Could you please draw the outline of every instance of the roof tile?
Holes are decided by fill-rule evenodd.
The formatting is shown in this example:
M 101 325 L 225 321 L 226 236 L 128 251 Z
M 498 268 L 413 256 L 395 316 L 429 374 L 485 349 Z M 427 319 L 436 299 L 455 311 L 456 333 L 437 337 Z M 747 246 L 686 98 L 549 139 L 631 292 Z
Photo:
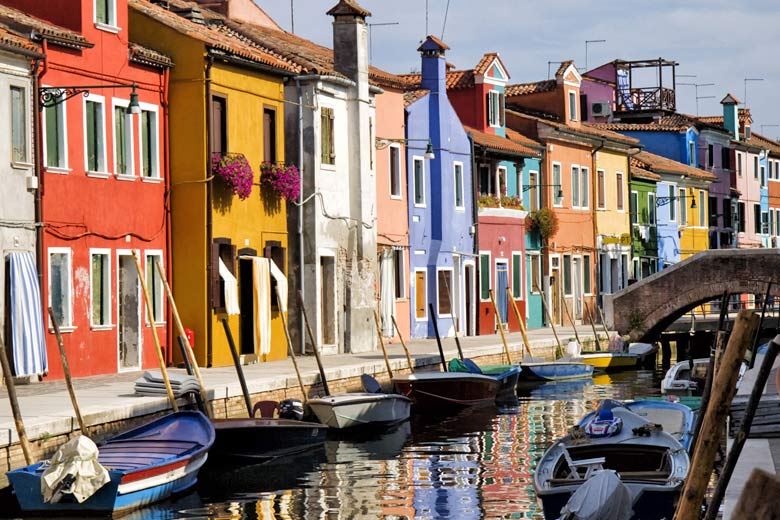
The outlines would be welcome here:
M 464 128 L 472 135 L 475 144 L 491 151 L 505 152 L 526 157 L 537 157 L 541 155 L 540 151 L 535 150 L 508 137 L 503 137 L 498 135 L 486 133 L 465 125 Z
M 515 96 L 519 96 L 551 91 L 555 90 L 557 85 L 556 80 L 545 80 L 536 82 L 515 84 L 513 85 L 507 85 L 505 89 L 505 95 L 508 97 Z
M 39 45 L 4 26 L 0 25 L 0 43 L 6 46 L 20 49 L 21 50 L 40 54 L 41 50 Z
M 648 152 L 642 151 L 633 157 L 633 161 L 636 161 L 636 165 L 657 174 L 664 173 L 679 175 L 684 175 L 702 180 L 717 181 L 717 176 L 710 172 L 669 159 L 665 157 Z
M 8 6 L 0 5 L 0 18 L 10 29 L 15 30 L 20 33 L 30 33 L 33 40 L 38 40 L 47 39 L 51 43 L 63 46 L 78 48 L 93 47 L 94 45 L 87 40 L 84 36 L 72 30 L 61 27 Z
M 129 42 L 129 57 L 131 61 L 158 68 L 171 68 L 174 64 L 171 58 L 164 54 L 136 43 Z
M 404 107 L 408 106 L 414 102 L 428 94 L 430 91 L 426 89 L 417 89 L 415 90 L 409 90 L 405 91 L 403 96 L 404 100 Z

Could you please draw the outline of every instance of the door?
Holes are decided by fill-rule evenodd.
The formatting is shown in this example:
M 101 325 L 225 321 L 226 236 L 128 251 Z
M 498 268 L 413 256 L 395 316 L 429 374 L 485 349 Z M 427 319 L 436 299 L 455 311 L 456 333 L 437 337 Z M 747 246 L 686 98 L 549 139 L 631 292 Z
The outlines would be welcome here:
M 118 345 L 119 367 L 120 371 L 127 370 L 140 369 L 141 338 L 140 333 L 140 289 L 135 260 L 131 254 L 126 253 L 118 255 L 118 337 Z
M 508 282 L 508 263 L 502 262 L 496 262 L 496 290 L 494 294 L 498 311 L 498 318 L 503 327 L 508 321 L 508 298 L 507 294 Z
M 579 257 L 573 257 L 573 284 L 574 306 L 574 314 L 573 318 L 576 320 L 582 320 L 582 314 L 582 259 Z
M 254 297 L 253 285 L 254 281 L 253 272 L 253 260 L 243 258 L 239 260 L 239 276 L 238 281 L 239 285 L 240 327 L 240 355 L 245 356 L 255 354 L 255 320 Z
M 555 324 L 561 324 L 561 314 L 562 310 L 560 304 L 560 293 L 561 295 L 560 286 L 560 282 L 559 269 L 551 269 L 551 284 L 550 293 L 552 313 L 552 319 Z
M 320 281 L 321 285 L 320 304 L 320 315 L 321 321 L 320 325 L 322 345 L 334 345 L 338 342 L 336 340 L 335 283 L 335 257 L 323 256 L 320 259 Z
M 456 329 L 459 333 L 463 334 L 464 323 L 463 319 L 464 311 L 462 307 L 462 300 L 461 295 L 462 291 L 461 286 L 461 277 L 460 268 L 461 264 L 459 255 L 453 255 L 453 277 L 450 297 L 452 302 L 451 306 Z
M 475 284 L 474 281 L 474 268 L 473 264 L 468 264 L 464 266 L 465 309 L 464 322 L 466 335 L 474 335 L 474 289 Z

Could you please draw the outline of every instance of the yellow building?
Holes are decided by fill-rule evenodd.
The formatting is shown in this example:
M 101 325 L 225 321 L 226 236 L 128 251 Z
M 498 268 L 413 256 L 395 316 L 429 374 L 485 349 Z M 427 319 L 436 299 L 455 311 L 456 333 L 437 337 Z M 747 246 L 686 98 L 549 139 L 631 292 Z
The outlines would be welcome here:
M 172 236 L 172 286 L 183 324 L 195 332 L 195 353 L 199 364 L 213 366 L 230 365 L 232 359 L 221 320 L 236 299 L 231 296 L 231 274 L 235 279 L 239 313 L 229 316 L 228 321 L 243 362 L 283 359 L 287 349 L 278 302 L 267 275 L 255 277 L 254 273 L 263 271 L 257 264 L 271 266 L 257 257 L 269 258 L 283 273 L 287 273 L 287 227 L 285 199 L 268 186 L 260 184 L 261 163 L 284 164 L 284 77 L 298 71 L 294 65 L 256 46 L 225 34 L 198 20 L 220 16 L 176 0 L 165 3 L 174 11 L 145 0 L 129 0 L 130 40 L 143 45 L 154 44 L 155 48 L 171 56 L 175 64 L 169 79 L 169 126 L 165 129 L 170 145 Z M 243 154 L 254 172 L 251 194 L 244 199 L 233 192 L 212 167 L 212 157 L 238 157 Z M 257 309 L 267 309 L 270 303 L 270 327 L 262 324 L 268 320 L 258 319 Z M 270 352 L 267 339 L 270 328 Z

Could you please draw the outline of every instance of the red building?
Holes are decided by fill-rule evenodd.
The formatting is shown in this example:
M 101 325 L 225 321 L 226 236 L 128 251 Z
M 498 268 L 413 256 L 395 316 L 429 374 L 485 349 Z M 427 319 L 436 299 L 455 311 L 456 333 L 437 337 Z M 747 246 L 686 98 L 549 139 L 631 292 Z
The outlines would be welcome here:
M 58 318 L 73 376 L 81 376 L 138 370 L 156 364 L 152 330 L 148 321 L 132 252 L 137 250 L 153 302 L 154 319 L 162 345 L 170 345 L 165 294 L 159 275 L 154 268 L 156 258 L 168 267 L 169 223 L 166 200 L 168 178 L 166 98 L 170 58 L 129 41 L 127 0 L 2 0 L 7 7 L 0 8 L 0 20 L 34 34 L 40 39 L 46 56 L 38 70 L 40 133 L 37 158 L 41 176 L 42 265 L 42 298 Z M 50 325 L 46 341 L 49 359 L 58 359 L 56 341 Z M 49 378 L 62 378 L 61 363 L 50 362 Z M 43 20 L 62 27 L 54 32 Z

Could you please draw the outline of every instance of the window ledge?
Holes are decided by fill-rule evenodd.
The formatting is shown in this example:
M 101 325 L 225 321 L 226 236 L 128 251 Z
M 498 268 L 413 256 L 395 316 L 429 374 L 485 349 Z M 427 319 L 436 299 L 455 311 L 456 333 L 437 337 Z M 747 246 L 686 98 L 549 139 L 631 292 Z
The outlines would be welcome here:
M 109 178 L 110 174 L 107 172 L 87 171 L 86 174 L 87 177 L 105 179 Z
M 160 177 L 141 177 L 141 181 L 146 183 L 155 184 L 159 184 L 163 182 L 163 179 Z
M 78 327 L 70 325 L 66 326 L 64 325 L 59 327 L 60 334 L 61 333 L 71 333 L 78 329 L 76 328 Z M 55 332 L 53 327 L 49 327 L 48 330 L 51 334 L 56 333 Z
M 401 195 L 390 195 L 390 198 L 394 200 L 403 200 L 403 196 Z
M 136 180 L 136 176 L 132 174 L 115 174 L 115 177 L 117 180 L 126 181 L 132 182 Z
M 94 25 L 98 30 L 100 30 L 116 34 L 120 32 L 122 28 L 108 24 L 106 24 L 99 22 L 95 22 Z
M 94 331 L 106 331 L 113 330 L 115 326 L 114 324 L 107 324 L 103 325 L 91 325 L 90 329 Z
M 156 328 L 162 327 L 167 325 L 167 322 L 165 321 L 156 321 L 154 325 L 155 325 L 155 329 Z M 147 320 L 144 324 L 146 328 L 151 328 Z
M 11 165 L 12 168 L 22 170 L 28 170 L 34 167 L 33 163 L 21 162 L 11 161 L 10 165 Z
M 335 172 L 336 171 L 336 167 L 335 163 L 333 164 L 325 163 L 321 163 L 321 168 L 322 170 Z
M 47 173 L 60 174 L 60 175 L 69 174 L 72 170 L 72 169 L 65 167 L 45 167 L 45 172 Z
M 396 300 L 394 301 L 399 302 L 406 302 L 409 300 L 405 297 L 398 297 L 394 299 Z

